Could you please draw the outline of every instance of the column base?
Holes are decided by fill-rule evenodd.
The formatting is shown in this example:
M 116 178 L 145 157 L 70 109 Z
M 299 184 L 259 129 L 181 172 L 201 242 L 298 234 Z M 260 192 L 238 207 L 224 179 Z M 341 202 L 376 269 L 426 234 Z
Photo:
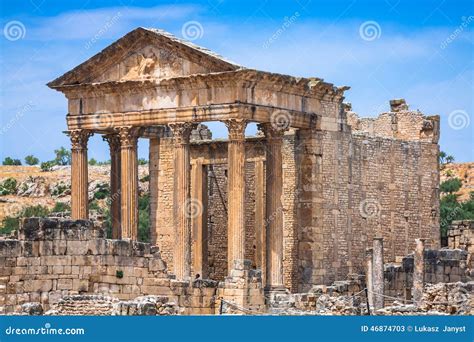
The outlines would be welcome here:
M 233 267 L 223 283 L 221 283 L 218 294 L 222 301 L 223 314 L 245 315 L 252 314 L 261 314 L 265 313 L 265 303 L 261 277 L 262 273 L 261 270 L 252 269 L 250 260 L 235 260 Z

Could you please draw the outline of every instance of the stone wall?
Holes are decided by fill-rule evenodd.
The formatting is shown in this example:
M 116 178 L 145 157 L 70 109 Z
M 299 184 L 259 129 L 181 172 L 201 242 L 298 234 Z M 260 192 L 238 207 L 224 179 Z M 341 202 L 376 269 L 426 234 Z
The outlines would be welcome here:
M 105 231 L 88 221 L 72 221 L 68 220 L 31 218 L 23 220 L 19 232 L 18 239 L 0 240 L 0 313 L 21 312 L 21 305 L 30 302 L 40 302 L 46 310 L 65 296 L 80 294 L 106 294 L 122 300 L 128 300 L 144 295 L 153 295 L 166 296 L 183 308 L 183 313 L 209 314 L 214 313 L 217 282 L 196 281 L 191 283 L 175 281 L 168 273 L 166 263 L 162 260 L 159 250 L 150 244 L 133 241 L 105 239 Z
M 424 279 L 426 283 L 434 284 L 439 283 L 446 283 L 467 282 L 473 280 L 470 274 L 470 270 L 467 265 L 468 255 L 467 251 L 456 249 L 448 249 L 444 248 L 439 250 L 425 250 L 424 256 L 425 260 L 424 271 L 425 272 Z M 403 258 L 402 264 L 386 264 L 384 272 L 385 284 L 385 294 L 390 296 L 411 299 L 411 291 L 413 284 L 414 256 L 411 254 Z
M 457 248 L 462 249 L 468 251 L 469 254 L 474 255 L 474 220 L 465 220 L 463 221 L 453 221 L 451 225 L 448 230 L 448 247 L 453 249 Z
M 439 185 L 438 154 L 439 148 L 436 141 L 418 140 L 407 141 L 391 137 L 384 137 L 382 130 L 376 135 L 365 132 L 355 131 L 343 126 L 340 132 L 319 132 L 312 134 L 299 131 L 300 195 L 300 211 L 297 216 L 299 223 L 299 251 L 298 260 L 300 267 L 299 292 L 309 291 L 312 284 L 329 284 L 334 281 L 344 279 L 351 273 L 363 274 L 364 252 L 376 235 L 384 238 L 385 261 L 396 262 L 413 249 L 415 238 L 426 238 L 428 247 L 439 248 L 439 206 L 438 191 Z M 423 115 L 416 113 L 410 113 L 416 117 Z M 397 118 L 399 113 L 393 113 Z

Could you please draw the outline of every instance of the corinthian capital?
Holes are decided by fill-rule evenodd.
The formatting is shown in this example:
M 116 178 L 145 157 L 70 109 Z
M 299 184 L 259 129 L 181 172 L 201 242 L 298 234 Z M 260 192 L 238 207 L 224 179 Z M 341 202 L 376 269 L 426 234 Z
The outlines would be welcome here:
M 80 150 L 87 149 L 87 143 L 90 136 L 94 134 L 86 130 L 71 130 L 66 133 L 70 138 L 71 142 L 72 150 Z
M 122 148 L 127 147 L 135 147 L 137 143 L 138 135 L 138 130 L 136 127 L 130 126 L 123 126 L 117 128 L 118 136 L 120 141 L 120 145 Z
M 227 126 L 230 140 L 245 140 L 245 129 L 247 125 L 247 121 L 244 119 L 230 119 L 223 121 L 226 126 Z
M 168 125 L 173 133 L 174 140 L 175 144 L 179 145 L 188 144 L 190 139 L 190 135 L 192 131 L 197 125 L 197 124 L 186 122 L 180 122 L 178 123 L 172 123 L 168 124 Z
M 262 131 L 267 139 L 278 139 L 283 137 L 284 133 L 288 128 L 286 127 L 279 126 L 272 123 L 261 123 L 257 125 L 258 129 Z
M 103 140 L 107 142 L 109 145 L 110 151 L 113 152 L 117 152 L 120 148 L 120 138 L 118 134 L 105 134 L 107 135 L 103 135 Z

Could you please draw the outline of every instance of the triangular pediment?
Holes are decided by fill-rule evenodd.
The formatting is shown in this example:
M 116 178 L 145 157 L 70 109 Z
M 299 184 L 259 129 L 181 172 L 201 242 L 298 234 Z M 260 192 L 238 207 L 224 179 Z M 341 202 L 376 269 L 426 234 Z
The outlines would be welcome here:
M 133 80 L 159 79 L 197 74 L 238 70 L 240 66 L 225 59 L 211 51 L 175 37 L 165 31 L 152 29 L 138 28 L 118 40 L 85 62 L 48 84 L 52 88 L 68 85 L 98 82 Z

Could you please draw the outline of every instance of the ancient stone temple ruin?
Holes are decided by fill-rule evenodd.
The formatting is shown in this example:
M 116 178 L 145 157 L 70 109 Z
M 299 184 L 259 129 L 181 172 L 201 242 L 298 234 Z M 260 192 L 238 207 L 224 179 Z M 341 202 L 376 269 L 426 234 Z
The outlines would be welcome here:
M 88 220 L 88 137 L 101 134 L 110 147 L 112 238 L 97 250 L 80 249 L 69 264 L 74 268 L 74 260 L 96 271 L 85 277 L 82 291 L 72 285 L 60 293 L 100 293 L 101 286 L 119 298 L 128 299 L 149 294 L 174 296 L 178 288 L 199 280 L 214 288 L 200 297 L 199 313 L 213 313 L 202 301 L 215 296 L 250 310 L 262 310 L 265 293 L 307 292 L 317 285 L 329 285 L 350 275 L 365 274 L 366 248 L 371 246 L 374 238 L 383 238 L 384 261 L 396 263 L 415 248 L 415 239 L 423 238 L 427 247 L 439 248 L 439 179 L 438 158 L 439 118 L 410 110 L 404 100 L 390 100 L 390 111 L 370 119 L 360 119 L 343 100 L 347 86 L 337 87 L 319 78 L 302 78 L 249 69 L 226 60 L 210 51 L 179 39 L 161 30 L 138 28 L 64 75 L 49 83 L 49 87 L 64 93 L 68 100 L 67 126 L 72 146 L 72 220 Z M 137 141 L 140 137 L 149 139 L 149 163 L 151 208 L 150 223 L 151 248 L 137 243 L 138 203 Z M 228 139 L 213 140 L 204 122 L 223 122 L 228 130 Z M 46 223 L 37 223 L 37 229 L 68 235 L 57 221 L 49 229 Z M 257 136 L 246 136 L 246 126 L 258 123 Z M 92 261 L 77 258 L 82 252 L 85 258 L 102 255 Z M 145 270 L 134 274 L 135 262 Z M 117 270 L 123 272 L 123 280 L 115 279 Z M 164 266 L 155 270 L 156 257 Z M 130 262 L 123 253 L 138 260 Z

